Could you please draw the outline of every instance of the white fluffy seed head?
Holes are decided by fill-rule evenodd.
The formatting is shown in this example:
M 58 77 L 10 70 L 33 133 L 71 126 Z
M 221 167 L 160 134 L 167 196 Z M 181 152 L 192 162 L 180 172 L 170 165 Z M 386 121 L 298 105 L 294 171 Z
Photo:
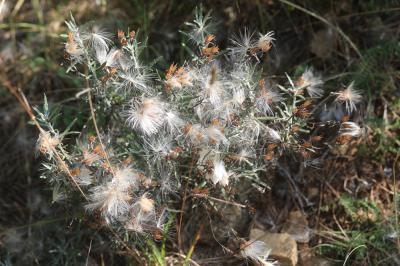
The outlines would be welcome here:
M 255 240 L 251 240 L 245 242 L 241 244 L 241 256 L 245 258 L 250 259 L 261 264 L 262 265 L 269 266 L 276 265 L 277 262 L 272 261 L 268 261 L 268 258 L 271 251 L 266 244 L 262 241 Z
M 356 104 L 360 103 L 362 99 L 362 97 L 360 93 L 355 89 L 354 88 L 354 82 L 351 82 L 347 88 L 337 93 L 335 93 L 337 96 L 336 101 L 340 103 L 345 103 L 347 113 L 351 113 L 357 109 Z
M 2 22 L 4 18 L 8 15 L 11 9 L 12 5 L 10 2 L 4 0 L 0 0 L 0 22 Z
M 88 46 L 92 48 L 95 52 L 95 53 L 99 50 L 104 50 L 108 51 L 109 47 L 113 42 L 112 40 L 113 34 L 106 31 L 100 27 L 96 25 L 90 25 L 86 27 L 87 29 L 82 30 L 80 36 L 81 36 L 83 41 L 88 44 Z
M 315 75 L 312 68 L 309 68 L 305 70 L 305 71 L 299 79 L 296 85 L 301 89 L 305 88 L 308 93 L 311 97 L 320 97 L 324 94 L 322 88 L 323 82 L 321 77 L 317 75 Z
M 138 233 L 142 233 L 149 229 L 156 227 L 157 219 L 155 209 L 155 203 L 153 199 L 151 199 L 145 192 L 140 198 L 136 199 L 134 204 L 131 207 L 129 213 L 130 217 L 126 224 L 126 229 L 134 231 Z
M 353 122 L 343 122 L 340 127 L 339 132 L 340 135 L 345 135 L 353 137 L 358 137 L 362 134 L 362 130 L 360 127 L 360 126 Z
M 78 61 L 79 63 L 82 59 L 84 54 L 83 46 L 82 48 L 81 46 L 76 40 L 75 34 L 73 32 L 69 32 L 68 35 L 67 41 L 65 45 L 65 50 L 69 55 L 73 61 Z
M 230 154 L 230 158 L 237 162 L 239 164 L 246 163 L 250 165 L 252 165 L 254 164 L 250 161 L 255 157 L 255 153 L 252 149 L 245 147 L 246 148 L 241 148 L 235 153 L 231 155 Z
M 265 88 L 261 88 L 256 99 L 256 104 L 257 106 L 263 113 L 271 115 L 274 113 L 272 109 L 272 105 L 276 102 L 278 102 L 282 100 L 282 98 L 280 94 L 270 89 Z
M 241 106 L 245 100 L 246 98 L 244 89 L 240 88 L 239 89 L 235 89 L 233 92 L 232 99 L 233 103 L 237 106 Z
M 111 182 L 115 184 L 120 190 L 126 191 L 139 183 L 139 177 L 136 171 L 132 169 L 132 168 L 128 166 L 124 166 L 115 170 L 114 175 Z
M 231 40 L 233 47 L 229 48 L 229 52 L 230 52 L 232 56 L 235 56 L 241 59 L 245 57 L 248 53 L 252 47 L 254 42 L 253 37 L 254 33 L 249 31 L 246 27 L 243 31 L 240 31 L 238 35 L 234 35 L 232 39 Z
M 202 143 L 206 140 L 206 137 L 204 129 L 200 124 L 188 124 L 186 125 L 185 126 L 184 131 L 187 139 L 189 139 L 190 143 L 194 145 L 198 145 Z
M 132 128 L 141 132 L 145 135 L 151 135 L 156 133 L 160 128 L 163 124 L 165 120 L 165 107 L 164 103 L 160 101 L 156 96 L 151 98 L 145 98 L 140 101 L 133 102 L 130 109 L 127 112 L 127 122 Z
M 267 137 L 269 141 L 276 143 L 277 142 L 281 142 L 281 138 L 279 132 L 269 127 L 266 127 L 266 132 L 268 135 Z
M 167 132 L 171 133 L 172 134 L 179 132 L 182 128 L 184 124 L 184 121 L 179 117 L 178 113 L 172 110 L 168 110 L 165 114 L 165 124 Z
M 120 220 L 128 211 L 130 207 L 129 203 L 132 198 L 127 190 L 122 190 L 117 184 L 110 182 L 106 184 L 97 186 L 90 189 L 91 193 L 89 197 L 90 203 L 86 205 L 86 209 L 92 211 L 99 210 L 105 218 L 109 224 L 115 220 Z
M 39 137 L 37 141 L 37 150 L 41 152 L 41 153 L 49 156 L 49 159 L 53 157 L 57 146 L 61 143 L 60 138 L 58 134 L 50 134 L 50 132 L 48 132 L 42 131 L 44 132 L 40 132 Z
M 171 154 L 172 146 L 173 141 L 171 137 L 167 135 L 159 136 L 161 135 L 157 135 L 154 137 L 150 137 L 146 139 L 145 140 L 145 144 L 143 147 L 144 151 L 145 150 L 149 157 L 149 162 L 153 163 L 154 164 L 158 164 L 162 162 Z
M 140 91 L 145 93 L 149 93 L 150 88 L 148 84 L 152 77 L 152 74 L 147 72 L 143 69 L 130 68 L 120 72 L 119 76 L 122 80 L 122 82 L 120 88 L 121 88 L 126 91 L 133 90 L 131 89 L 136 89 Z
M 92 172 L 86 167 L 83 166 L 79 168 L 79 172 L 77 176 L 75 178 L 77 183 L 82 186 L 88 186 L 92 184 L 93 184 L 94 179 L 93 178 Z
M 212 105 L 216 106 L 220 106 L 224 92 L 224 90 L 222 84 L 218 79 L 218 70 L 216 66 L 212 66 L 211 70 L 208 76 L 204 85 L 204 97 L 209 100 Z
M 219 146 L 219 145 L 223 145 L 225 146 L 229 145 L 229 141 L 225 136 L 222 130 L 217 126 L 212 125 L 212 126 L 209 127 L 205 129 L 205 133 L 209 144 Z
M 273 44 L 273 41 L 276 39 L 272 36 L 274 36 L 274 32 L 272 31 L 270 31 L 265 34 L 260 34 L 260 36 L 256 43 L 256 47 L 263 52 L 266 52 L 270 50 Z
M 177 193 L 177 183 L 173 178 L 170 173 L 170 169 L 166 167 L 161 167 L 160 173 L 159 174 L 160 192 L 161 196 L 165 198 L 171 195 L 176 195 Z
M 96 50 L 96 57 L 98 62 L 102 65 L 104 64 L 104 66 L 109 67 L 114 67 L 118 65 L 120 60 L 120 59 L 123 55 L 122 51 L 113 47 L 108 52 L 107 50 L 103 48 L 99 49 Z
M 236 136 L 237 142 L 238 143 L 242 144 L 253 143 L 253 144 L 257 142 L 262 131 L 262 128 L 260 123 L 253 117 L 249 117 L 245 119 L 244 119 L 242 123 L 238 129 L 237 127 L 237 132 Z
M 173 89 L 180 89 L 182 88 L 182 84 L 176 76 L 173 76 L 167 80 L 166 83 L 167 87 Z
M 225 167 L 225 165 L 223 161 L 218 159 L 214 159 L 213 162 L 213 171 L 211 176 L 209 176 L 214 184 L 220 183 L 222 186 L 227 186 L 229 183 L 229 179 L 232 174 L 232 173 L 227 171 Z
M 241 246 L 241 254 L 243 257 L 251 259 L 257 261 L 259 257 L 262 257 L 269 253 L 270 251 L 265 243 L 257 240 L 258 241 L 248 241 L 244 242 Z
M 150 198 L 145 194 L 139 199 L 139 205 L 142 212 L 148 213 L 154 210 L 154 200 Z

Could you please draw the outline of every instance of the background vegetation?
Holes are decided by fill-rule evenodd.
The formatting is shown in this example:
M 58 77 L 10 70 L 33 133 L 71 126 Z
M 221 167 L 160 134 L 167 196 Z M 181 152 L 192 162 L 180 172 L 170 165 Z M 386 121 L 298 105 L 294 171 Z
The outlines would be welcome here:
M 366 137 L 339 150 L 333 150 L 321 170 L 309 174 L 307 181 L 297 185 L 313 204 L 303 207 L 315 235 L 308 245 L 314 254 L 340 265 L 400 265 L 400 251 L 398 203 L 400 199 L 398 195 L 400 132 L 400 69 L 400 4 L 397 0 L 335 1 L 299 1 L 277 0 L 225 1 L 201 1 L 205 10 L 212 10 L 212 15 L 217 24 L 217 42 L 220 47 L 226 47 L 230 35 L 245 27 L 264 32 L 274 29 L 277 41 L 270 60 L 264 67 L 272 75 L 279 73 L 301 73 L 306 67 L 311 66 L 330 80 L 325 84 L 329 88 L 354 80 L 365 99 L 363 108 L 364 126 L 369 131 Z M 81 80 L 66 73 L 64 47 L 66 28 L 64 22 L 72 13 L 79 24 L 94 20 L 110 29 L 134 29 L 143 37 L 147 37 L 146 61 L 154 63 L 161 73 L 173 62 L 181 64 L 190 51 L 185 44 L 186 38 L 177 31 L 184 28 L 184 22 L 192 20 L 198 1 L 129 0 L 61 1 L 29 0 L 0 1 L 0 179 L 0 262 L 5 265 L 134 265 L 132 250 L 110 234 L 76 213 L 67 204 L 52 204 L 53 196 L 46 183 L 40 177 L 40 159 L 35 156 L 36 130 L 28 124 L 29 120 L 18 103 L 6 89 L 8 83 L 23 90 L 32 105 L 42 105 L 44 92 L 54 109 L 63 104 L 62 114 L 57 120 L 57 128 L 66 128 L 77 117 L 76 126 L 80 127 L 87 121 L 89 109 L 76 100 L 75 95 L 83 85 Z M 255 200 L 257 210 L 264 210 L 277 216 L 278 226 L 287 218 L 289 211 L 298 207 L 285 178 L 274 178 L 274 188 Z M 166 264 L 166 252 L 173 252 L 173 243 L 169 241 L 143 244 L 140 252 L 146 256 L 149 264 Z M 226 258 L 203 259 L 207 256 L 196 255 L 203 258 L 202 264 L 218 264 Z M 207 248 L 201 246 L 195 252 L 207 254 Z

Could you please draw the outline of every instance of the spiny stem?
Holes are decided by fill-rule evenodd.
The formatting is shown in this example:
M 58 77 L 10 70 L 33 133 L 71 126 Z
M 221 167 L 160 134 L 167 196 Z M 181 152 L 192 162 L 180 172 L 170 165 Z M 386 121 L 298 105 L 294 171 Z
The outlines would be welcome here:
M 97 136 L 99 140 L 100 145 L 105 156 L 106 160 L 111 172 L 112 172 L 113 176 L 115 176 L 114 170 L 109 160 L 109 158 L 102 140 L 98 127 L 96 120 L 95 112 L 94 111 L 92 98 L 91 94 L 91 90 L 90 89 L 87 91 L 88 101 L 93 123 Z M 88 79 L 86 76 L 86 82 L 87 88 L 90 88 Z
M 34 115 L 29 103 L 21 89 L 13 87 L 8 81 L 6 81 L 2 80 L 3 85 L 15 96 L 20 103 L 23 108 L 39 131 L 44 137 L 45 138 L 47 138 L 46 133 L 45 135 L 46 132 L 40 125 L 36 119 L 35 115 Z M 61 167 L 67 174 L 74 184 L 78 189 L 82 195 L 86 200 L 88 199 L 86 195 L 80 187 L 79 185 L 70 171 L 68 166 L 61 157 L 55 147 L 51 146 L 50 147 L 51 151 L 55 154 L 57 161 L 61 166 Z

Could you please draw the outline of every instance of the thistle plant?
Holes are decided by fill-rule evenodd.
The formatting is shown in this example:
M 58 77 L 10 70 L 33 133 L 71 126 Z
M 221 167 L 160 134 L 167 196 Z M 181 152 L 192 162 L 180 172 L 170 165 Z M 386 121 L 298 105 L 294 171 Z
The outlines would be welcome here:
M 86 127 L 78 133 L 66 131 L 62 133 L 53 128 L 47 104 L 43 110 L 37 110 L 37 116 L 42 128 L 38 141 L 38 151 L 47 158 L 44 175 L 55 187 L 55 199 L 62 199 L 76 192 L 80 194 L 86 213 L 98 219 L 99 224 L 142 237 L 158 235 L 168 221 L 168 214 L 174 212 L 187 187 L 196 196 L 231 199 L 244 178 L 265 189 L 269 186 L 263 178 L 284 157 L 291 157 L 306 167 L 316 167 L 323 151 L 334 145 L 347 143 L 362 133 L 361 127 L 351 120 L 362 100 L 353 83 L 337 92 L 325 91 L 323 78 L 310 67 L 300 77 L 291 77 L 286 74 L 285 79 L 277 80 L 267 76 L 260 65 L 275 46 L 276 38 L 273 31 L 256 34 L 244 29 L 231 39 L 231 46 L 224 50 L 219 50 L 210 15 L 198 13 L 194 22 L 187 24 L 187 34 L 195 52 L 181 66 L 173 63 L 161 74 L 151 65 L 142 60 L 141 53 L 146 47 L 135 32 L 118 30 L 115 36 L 96 25 L 79 27 L 72 17 L 67 23 L 68 31 L 65 46 L 65 52 L 70 63 L 68 71 L 84 80 L 86 87 L 76 95 L 89 105 L 90 117 Z M 258 242 L 247 246 L 240 254 L 253 260 L 264 260 L 267 266 L 268 249 Z M 75 138 L 74 145 L 64 146 L 63 141 L 66 135 Z

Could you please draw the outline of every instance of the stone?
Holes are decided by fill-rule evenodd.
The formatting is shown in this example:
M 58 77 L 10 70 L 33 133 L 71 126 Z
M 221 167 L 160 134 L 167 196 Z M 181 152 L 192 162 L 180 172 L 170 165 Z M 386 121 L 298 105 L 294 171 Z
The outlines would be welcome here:
M 308 222 L 306 218 L 302 213 L 301 211 L 293 211 L 291 212 L 290 212 L 289 216 L 284 225 L 282 231 L 283 232 L 290 234 L 298 243 L 307 243 L 309 242 L 312 235 L 312 231 L 308 226 Z
M 296 241 L 294 240 L 292 236 L 286 233 L 270 233 L 270 232 L 254 228 L 250 232 L 250 240 L 256 240 L 263 241 L 271 250 L 270 256 L 278 261 L 280 266 L 293 266 L 297 265 L 298 258 L 297 245 Z
M 322 258 L 314 257 L 306 261 L 301 265 L 305 266 L 332 266 L 333 264 L 329 261 Z

